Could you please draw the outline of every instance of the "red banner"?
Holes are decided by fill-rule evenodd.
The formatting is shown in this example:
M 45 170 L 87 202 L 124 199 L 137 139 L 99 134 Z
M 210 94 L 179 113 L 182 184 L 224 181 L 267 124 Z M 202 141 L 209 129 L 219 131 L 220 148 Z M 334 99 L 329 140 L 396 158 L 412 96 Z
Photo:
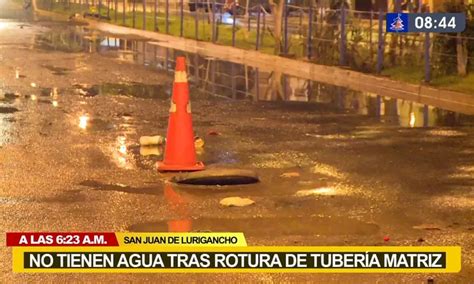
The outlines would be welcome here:
M 119 246 L 115 233 L 111 232 L 7 232 L 7 246 Z

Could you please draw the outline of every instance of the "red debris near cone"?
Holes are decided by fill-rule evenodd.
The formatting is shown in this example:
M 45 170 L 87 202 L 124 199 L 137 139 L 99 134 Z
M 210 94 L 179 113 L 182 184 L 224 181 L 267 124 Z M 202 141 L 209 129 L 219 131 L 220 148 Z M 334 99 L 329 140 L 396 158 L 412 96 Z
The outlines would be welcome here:
M 158 163 L 158 171 L 194 171 L 203 170 L 205 167 L 203 163 L 197 161 L 194 140 L 194 133 L 192 123 L 191 106 L 189 96 L 189 88 L 187 78 L 185 57 L 177 57 L 176 62 L 175 77 L 171 102 L 166 144 L 164 156 L 164 160 Z

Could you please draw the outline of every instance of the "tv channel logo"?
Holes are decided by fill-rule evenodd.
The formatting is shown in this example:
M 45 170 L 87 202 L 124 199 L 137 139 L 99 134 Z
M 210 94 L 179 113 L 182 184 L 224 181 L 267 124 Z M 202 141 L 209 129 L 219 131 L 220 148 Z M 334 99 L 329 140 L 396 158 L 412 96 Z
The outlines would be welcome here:
M 408 32 L 408 26 L 409 28 L 408 19 L 408 14 L 404 13 L 387 13 L 386 18 L 386 32 L 399 33 L 404 33 Z

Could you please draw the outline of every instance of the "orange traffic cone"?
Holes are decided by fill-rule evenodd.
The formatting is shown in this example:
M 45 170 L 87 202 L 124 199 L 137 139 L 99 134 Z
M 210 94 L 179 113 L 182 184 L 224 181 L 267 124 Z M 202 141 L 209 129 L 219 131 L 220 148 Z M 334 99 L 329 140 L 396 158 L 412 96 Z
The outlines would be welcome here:
M 204 169 L 204 163 L 196 161 L 196 154 L 194 140 L 194 134 L 192 125 L 191 106 L 189 96 L 189 89 L 187 79 L 185 57 L 177 57 L 176 62 L 175 78 L 173 88 L 173 92 L 171 100 L 171 105 L 164 159 L 162 162 L 158 162 L 158 171 L 196 171 Z

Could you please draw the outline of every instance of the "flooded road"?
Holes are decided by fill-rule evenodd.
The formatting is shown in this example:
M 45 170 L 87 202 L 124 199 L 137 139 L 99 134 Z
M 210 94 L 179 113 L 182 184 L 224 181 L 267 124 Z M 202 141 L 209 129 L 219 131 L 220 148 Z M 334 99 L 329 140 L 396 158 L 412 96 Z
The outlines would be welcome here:
M 40 19 L 36 22 L 1 19 L 0 24 L 0 204 L 0 227 L 1 231 L 243 231 L 250 245 L 387 245 L 384 236 L 390 236 L 389 245 L 461 245 L 463 249 L 463 271 L 454 275 L 316 275 L 281 274 L 211 275 L 96 275 L 40 275 L 43 280 L 125 281 L 239 281 L 313 281 L 315 276 L 322 281 L 421 282 L 431 276 L 442 282 L 469 283 L 474 277 L 474 138 L 473 117 L 418 104 L 349 90 L 281 75 L 281 84 L 274 84 L 275 74 L 267 74 L 251 68 L 160 47 L 159 43 L 137 38 L 122 38 L 79 26 Z M 204 147 L 198 150 L 198 157 L 210 168 L 228 167 L 250 169 L 259 175 L 261 183 L 232 186 L 164 185 L 172 174 L 158 174 L 155 168 L 156 162 L 162 159 L 162 148 L 142 149 L 138 142 L 142 135 L 162 135 L 166 133 L 174 58 L 184 54 L 188 58 L 195 133 L 205 141 Z M 39 275 L 21 275 L 11 273 L 11 251 L 2 247 L 1 279 L 7 281 L 39 281 Z M 235 196 L 250 198 L 256 203 L 247 207 L 223 207 L 218 203 L 224 198 Z

